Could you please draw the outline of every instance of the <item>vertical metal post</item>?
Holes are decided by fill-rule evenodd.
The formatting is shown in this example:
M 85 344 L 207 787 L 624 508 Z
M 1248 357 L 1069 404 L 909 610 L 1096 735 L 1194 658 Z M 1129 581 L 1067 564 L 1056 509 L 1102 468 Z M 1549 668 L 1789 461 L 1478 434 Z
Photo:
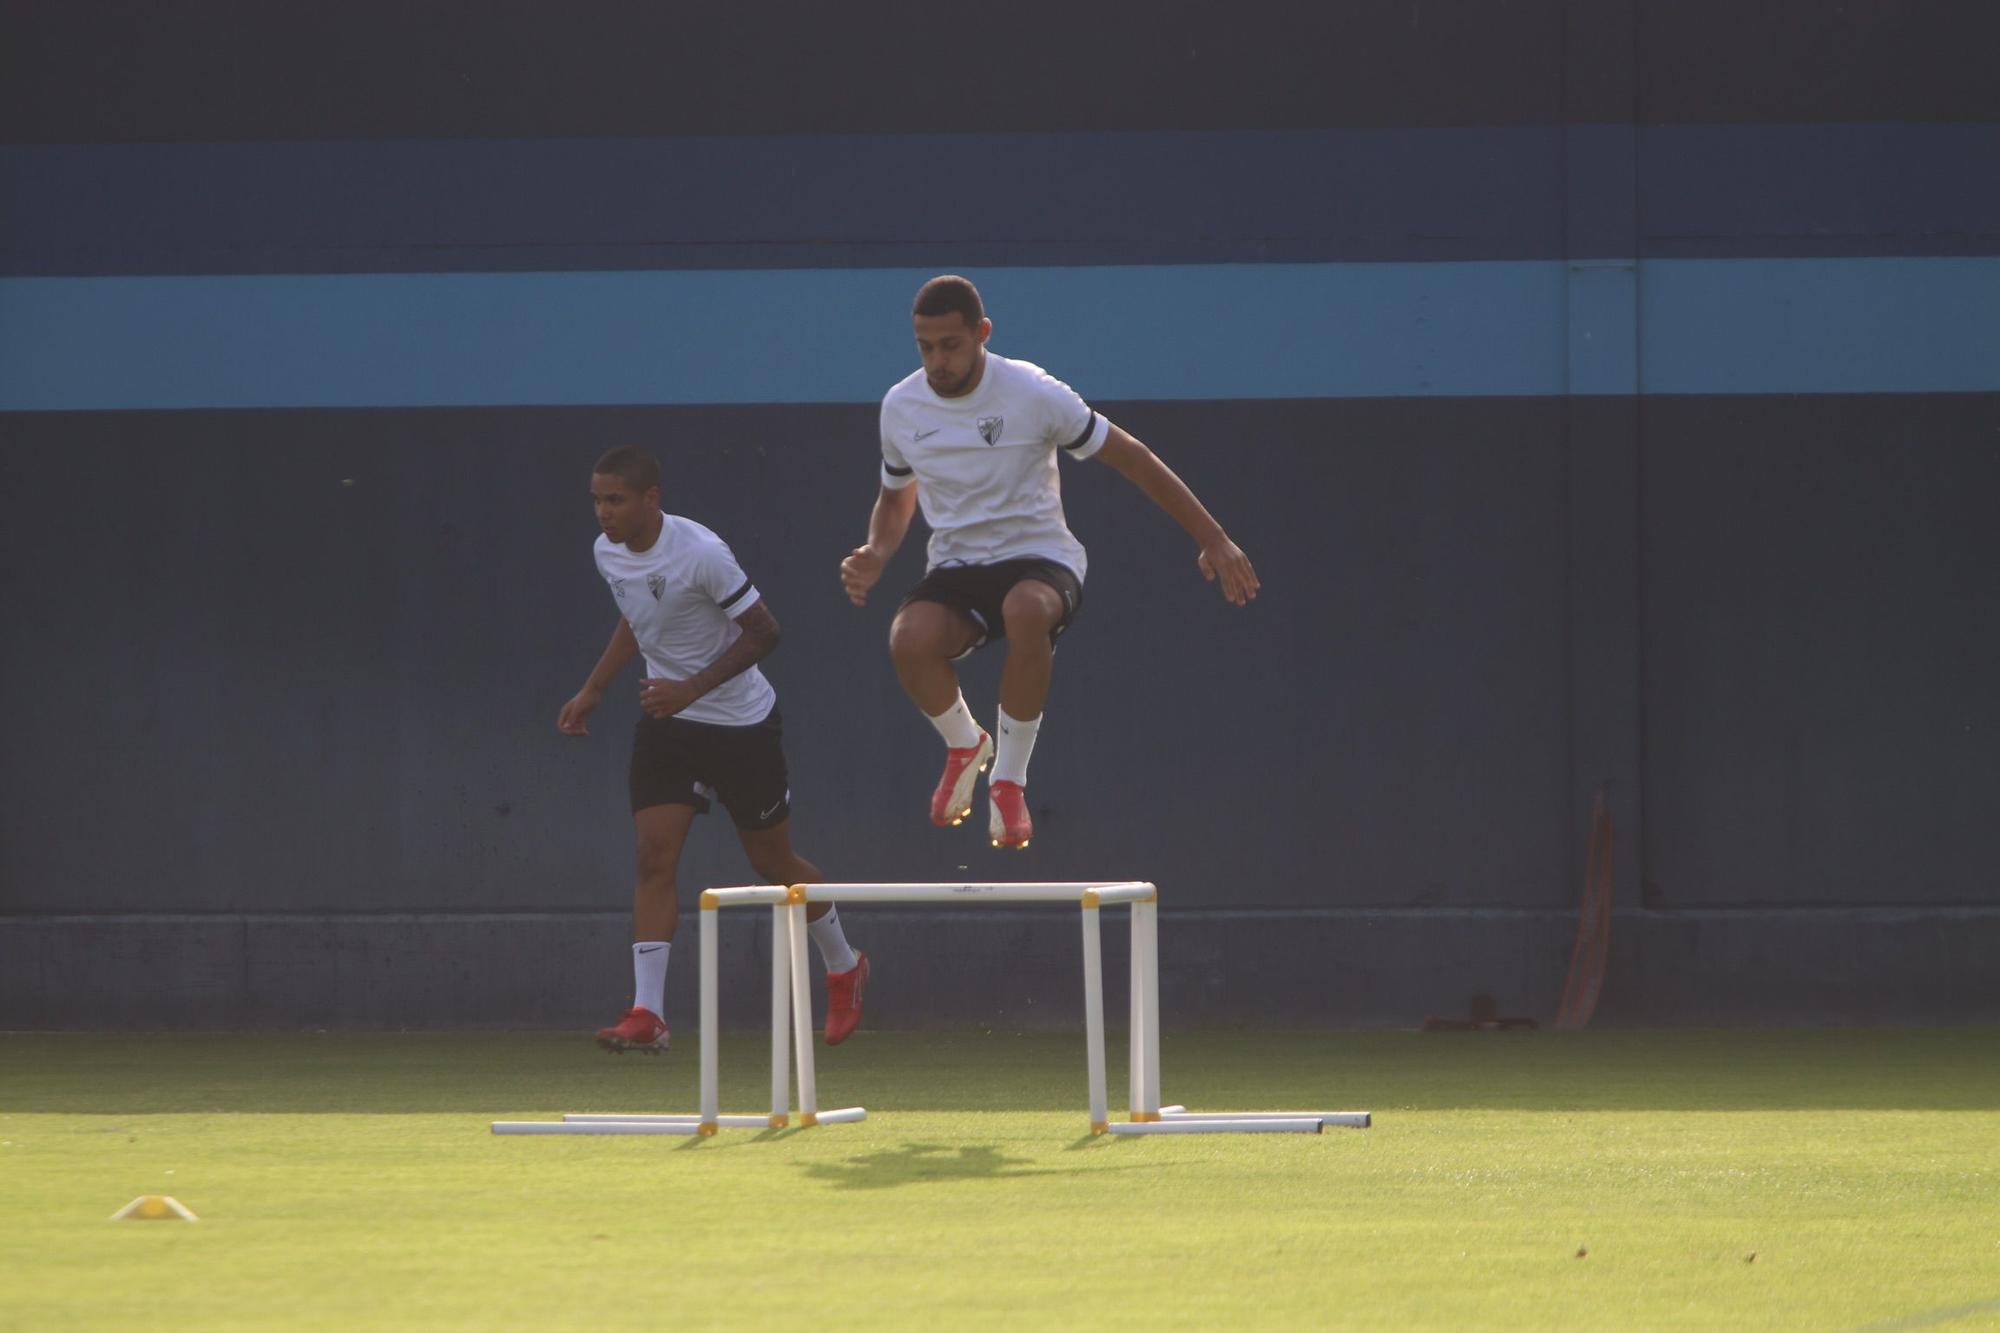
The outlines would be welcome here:
M 1143 955 L 1145 981 L 1142 999 L 1145 1038 L 1143 1114 L 1146 1120 L 1159 1120 L 1161 1104 L 1160 1007 L 1160 984 L 1158 906 L 1157 895 L 1150 901 L 1134 904 L 1133 908 L 1137 921 L 1142 924 L 1144 942 Z
M 803 891 L 795 886 L 786 910 L 788 945 L 790 957 L 793 1042 L 797 1057 L 797 1078 L 801 1126 L 817 1125 L 817 1098 L 814 1065 L 814 1037 L 811 996 L 806 954 L 806 908 Z
M 1092 1134 L 1106 1133 L 1108 1122 L 1105 1059 L 1100 913 L 1098 900 L 1095 891 L 1085 891 L 1081 904 L 1082 938 L 1085 988 L 1086 1028 L 1091 1127 Z
M 789 928 L 788 907 L 778 903 L 771 909 L 771 1018 L 771 1102 L 770 1123 L 775 1129 L 788 1125 L 790 1092 L 789 1078 L 790 986 Z
M 1129 947 L 1128 1092 L 1128 1118 L 1134 1121 L 1143 1120 L 1146 1071 L 1146 1054 L 1144 1008 L 1145 978 L 1142 914 L 1143 904 L 1134 902 L 1128 908 Z
M 719 1100 L 719 1012 L 718 993 L 720 913 L 714 901 L 704 894 L 699 917 L 699 1024 L 700 1028 L 699 1077 L 700 1114 L 699 1133 L 705 1136 L 712 1135 L 718 1130 Z

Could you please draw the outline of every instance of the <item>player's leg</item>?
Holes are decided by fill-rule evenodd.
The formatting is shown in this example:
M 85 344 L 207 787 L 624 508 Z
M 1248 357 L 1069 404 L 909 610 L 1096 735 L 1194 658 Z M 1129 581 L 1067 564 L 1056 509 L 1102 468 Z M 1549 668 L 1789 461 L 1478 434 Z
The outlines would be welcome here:
M 890 651 L 902 686 L 942 738 L 947 748 L 946 767 L 930 799 L 931 822 L 941 826 L 958 824 L 970 811 L 973 785 L 992 757 L 992 739 L 977 725 L 960 692 L 953 662 L 984 642 L 985 636 L 964 586 L 966 570 L 936 571 L 924 580 L 899 609 L 890 629 Z
M 1008 588 L 1002 601 L 1002 618 L 1009 649 L 1001 676 L 996 756 L 989 782 L 989 836 L 996 847 L 1027 848 L 1033 832 L 1025 791 L 1028 767 L 1038 735 L 1052 675 L 1054 640 L 1066 629 L 1081 601 L 1081 585 L 1067 569 L 1043 561 L 1021 569 L 1021 577 Z
M 738 836 L 757 878 L 763 883 L 789 885 L 822 882 L 821 870 L 795 850 L 789 836 L 790 794 L 788 764 L 784 755 L 781 713 L 774 707 L 764 721 L 752 727 L 731 728 L 729 735 L 717 741 L 713 773 L 716 791 L 735 822 Z M 859 1022 L 863 990 L 868 974 L 868 959 L 850 947 L 834 904 L 820 903 L 806 907 L 807 926 L 827 971 L 828 1000 L 827 1041 L 830 1046 L 844 1040 Z
M 634 996 L 631 1008 L 618 1023 L 597 1033 L 599 1044 L 611 1051 L 639 1050 L 655 1053 L 668 1049 L 669 1033 L 663 1019 L 665 979 L 678 919 L 677 865 L 697 808 L 690 804 L 660 804 L 634 812 L 636 841 L 635 878 L 632 918 Z
M 932 600 L 915 600 L 904 603 L 891 623 L 889 649 L 901 684 L 912 701 L 930 718 L 946 712 L 958 698 L 959 688 L 954 661 L 982 641 L 984 635 L 965 610 Z
M 1055 631 L 1064 621 L 1069 611 L 1061 593 L 1046 582 L 1026 578 L 1009 589 L 1002 604 L 1008 649 L 1000 680 L 1000 704 L 1003 718 L 1038 719 L 1042 713 L 1052 676 Z M 1026 776 L 1023 760 L 1022 779 Z
M 633 912 L 633 937 L 635 944 L 647 942 L 672 942 L 676 936 L 679 912 L 677 877 L 678 862 L 698 807 L 690 803 L 661 804 L 635 812 L 636 854 L 636 876 Z
M 639 1050 L 656 1053 L 667 1049 L 669 1034 L 662 1015 L 665 979 L 678 919 L 677 867 L 693 818 L 708 807 L 708 799 L 695 779 L 696 763 L 689 727 L 676 720 L 641 717 L 636 727 L 629 775 L 630 799 L 635 831 L 635 878 L 632 920 L 633 1005 L 619 1022 L 596 1033 L 599 1044 L 610 1051 Z
M 835 904 L 816 902 L 807 906 L 807 928 L 826 970 L 827 1002 L 825 1041 L 829 1046 L 842 1043 L 860 1022 L 870 966 L 866 953 L 851 948 Z M 823 877 L 818 867 L 798 854 L 790 842 L 788 820 L 768 829 L 737 831 L 755 872 L 761 882 L 790 885 L 822 882 Z

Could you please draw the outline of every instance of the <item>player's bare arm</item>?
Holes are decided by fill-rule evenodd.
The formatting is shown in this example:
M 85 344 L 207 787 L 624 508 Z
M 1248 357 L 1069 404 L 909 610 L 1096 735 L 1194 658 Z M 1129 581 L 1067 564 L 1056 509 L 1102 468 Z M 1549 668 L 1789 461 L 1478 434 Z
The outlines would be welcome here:
M 867 543 L 852 550 L 841 564 L 842 585 L 851 602 L 857 607 L 865 605 L 868 594 L 905 538 L 915 511 L 918 485 L 913 484 L 899 489 L 882 486 L 871 513 Z
M 559 713 L 558 728 L 562 734 L 579 736 L 588 734 L 587 720 L 601 702 L 605 688 L 638 654 L 637 642 L 628 623 L 621 617 L 617 622 L 607 647 L 579 693 L 565 704 Z
M 1225 599 L 1239 607 L 1256 598 L 1260 584 L 1249 558 L 1230 538 L 1183 481 L 1150 448 L 1113 423 L 1109 425 L 1109 434 L 1096 456 L 1122 474 L 1186 530 L 1199 546 L 1198 565 L 1205 579 L 1217 583 Z
M 766 602 L 761 599 L 735 619 L 742 632 L 734 642 L 710 665 L 686 680 L 678 681 L 662 678 L 649 678 L 642 682 L 640 700 L 642 709 L 649 717 L 660 718 L 672 717 L 714 689 L 746 671 L 774 651 L 780 639 L 780 628 Z

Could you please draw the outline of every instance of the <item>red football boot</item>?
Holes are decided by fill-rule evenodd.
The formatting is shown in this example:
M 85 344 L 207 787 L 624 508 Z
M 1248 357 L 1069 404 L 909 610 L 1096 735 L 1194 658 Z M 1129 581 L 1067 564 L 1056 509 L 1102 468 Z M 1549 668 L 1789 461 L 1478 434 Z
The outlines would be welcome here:
M 828 1001 L 824 1040 L 828 1046 L 838 1045 L 854 1032 L 862 1016 L 864 991 L 871 970 L 865 952 L 856 951 L 856 965 L 845 972 L 825 974 Z
M 989 832 L 993 846 L 1026 849 L 1033 834 L 1033 825 L 1025 799 L 1025 790 L 1021 785 L 1005 780 L 989 782 L 990 813 Z
M 596 1040 L 603 1049 L 615 1053 L 635 1050 L 658 1055 L 668 1050 L 670 1037 L 668 1028 L 656 1014 L 642 1007 L 630 1008 L 616 1025 L 598 1030 Z
M 990 735 L 982 730 L 977 745 L 963 748 L 948 748 L 946 766 L 931 799 L 930 818 L 939 827 L 959 825 L 971 812 L 973 788 L 977 778 L 992 761 L 995 746 Z

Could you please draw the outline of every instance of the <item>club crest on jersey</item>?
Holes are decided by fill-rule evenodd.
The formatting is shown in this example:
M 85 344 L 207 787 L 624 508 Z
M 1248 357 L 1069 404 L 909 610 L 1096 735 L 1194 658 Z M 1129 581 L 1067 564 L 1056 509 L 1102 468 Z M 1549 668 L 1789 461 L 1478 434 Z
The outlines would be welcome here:
M 995 445 L 1004 427 L 1004 417 L 991 416 L 979 418 L 975 424 L 979 432 L 989 446 Z
M 650 574 L 647 578 L 647 587 L 656 601 L 660 600 L 664 589 L 666 580 L 662 574 Z

